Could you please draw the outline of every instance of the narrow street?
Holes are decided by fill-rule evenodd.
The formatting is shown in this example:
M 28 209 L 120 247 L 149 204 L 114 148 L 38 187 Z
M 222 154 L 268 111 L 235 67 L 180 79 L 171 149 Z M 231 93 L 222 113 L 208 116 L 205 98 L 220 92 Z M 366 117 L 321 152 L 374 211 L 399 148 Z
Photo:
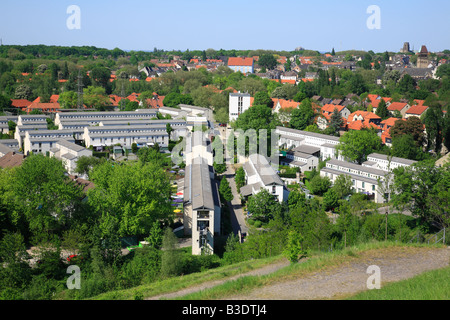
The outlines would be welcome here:
M 231 165 L 227 163 L 227 170 L 224 174 L 230 185 L 234 198 L 229 204 L 233 233 L 237 235 L 239 231 L 243 234 L 243 233 L 248 234 L 248 229 L 246 225 L 245 220 L 244 213 L 241 204 L 240 195 L 237 189 L 236 184 L 234 178 L 234 171 Z
M 230 216 L 233 232 L 237 236 L 240 230 L 242 235 L 243 233 L 248 234 L 248 228 L 246 224 L 243 210 L 241 204 L 240 195 L 237 189 L 236 184 L 234 179 L 235 175 L 234 169 L 231 164 L 227 164 L 227 171 L 223 174 L 228 181 L 232 191 L 234 197 L 232 201 L 228 203 L 230 210 Z M 219 128 L 221 139 L 226 146 L 227 141 L 228 131 L 226 128 Z

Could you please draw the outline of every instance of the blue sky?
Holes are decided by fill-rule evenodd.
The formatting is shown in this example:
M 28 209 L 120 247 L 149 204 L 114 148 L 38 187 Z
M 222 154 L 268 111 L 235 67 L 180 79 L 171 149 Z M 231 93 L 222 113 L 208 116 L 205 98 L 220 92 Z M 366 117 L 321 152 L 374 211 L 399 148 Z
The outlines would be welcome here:
M 334 47 L 336 51 L 351 49 L 381 51 L 398 51 L 406 40 L 418 51 L 423 43 L 432 51 L 450 49 L 450 1 L 442 0 L 392 0 L 344 0 L 340 1 L 288 0 L 269 1 L 231 0 L 226 1 L 206 0 L 131 0 L 127 1 L 73 0 L 0 0 L 0 36 L 5 44 L 39 44 L 73 46 L 90 45 L 112 49 L 116 47 L 126 50 L 181 49 L 258 49 L 291 50 L 299 46 L 320 51 L 330 51 Z M 78 5 L 81 11 L 81 30 L 69 30 L 65 24 L 69 16 L 66 9 L 71 5 Z M 380 29 L 369 29 L 365 23 L 372 14 L 365 12 L 370 5 L 377 5 L 380 9 Z

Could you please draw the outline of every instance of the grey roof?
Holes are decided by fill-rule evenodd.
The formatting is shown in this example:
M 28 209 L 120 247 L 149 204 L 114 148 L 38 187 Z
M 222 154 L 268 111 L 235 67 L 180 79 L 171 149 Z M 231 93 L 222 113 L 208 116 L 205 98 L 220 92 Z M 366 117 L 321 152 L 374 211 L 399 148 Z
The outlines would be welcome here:
M 67 153 L 62 155 L 61 154 L 61 158 L 63 158 L 68 160 L 72 160 L 77 158 L 77 156 L 69 153 Z
M 242 93 L 239 92 L 235 93 L 231 93 L 228 95 L 233 96 L 250 96 L 250 94 L 248 93 Z
M 253 194 L 253 190 L 258 191 L 263 187 L 261 183 L 258 182 L 253 184 L 247 185 L 246 185 L 240 188 L 240 194 L 242 194 L 244 196 L 248 196 Z
M 344 172 L 333 169 L 331 168 L 325 167 L 321 169 L 321 172 L 331 173 L 336 175 L 340 175 L 344 174 L 347 175 L 356 180 L 362 181 L 376 185 L 378 184 L 378 180 L 373 178 L 370 178 L 365 176 L 357 175 L 353 173 L 348 172 Z
M 302 159 L 307 159 L 315 156 L 311 155 L 313 154 L 306 153 L 295 151 L 294 154 L 295 157 L 304 158 Z
M 93 133 L 89 134 L 89 137 L 94 138 L 118 137 L 128 137 L 133 136 L 131 137 L 146 136 L 168 136 L 167 132 L 163 131 L 165 132 L 132 132 L 112 133 Z
M 33 143 L 34 142 L 55 142 L 59 141 L 64 137 L 33 137 L 28 140 Z M 72 138 L 68 138 L 67 140 L 73 142 L 75 142 L 76 141 Z
M 57 143 L 61 146 L 63 146 L 73 151 L 78 152 L 85 150 L 86 148 L 83 147 L 79 145 L 68 141 L 69 140 L 62 139 Z
M 14 150 L 6 145 L 4 144 L 0 144 L 0 154 L 4 154 L 5 155 L 10 152 L 13 152 Z
M 181 108 L 185 108 L 194 109 L 202 111 L 206 111 L 210 110 L 210 109 L 202 107 L 190 105 L 182 104 L 177 105 Z
M 384 176 L 388 173 L 386 171 L 370 167 L 368 167 L 353 163 L 350 162 L 333 159 L 332 159 L 327 162 L 327 167 L 330 163 L 330 165 L 336 165 L 354 170 L 357 170 L 362 172 L 374 174 L 380 176 Z
M 266 186 L 274 184 L 279 185 L 284 185 L 283 181 L 280 178 L 268 161 L 267 158 L 262 155 L 256 153 L 249 156 L 249 161 L 251 161 L 262 181 Z
M 18 145 L 18 140 L 16 139 L 0 139 L 0 144 L 9 145 Z
M 68 135 L 73 134 L 74 131 L 70 129 L 65 129 L 61 130 L 30 130 L 26 132 L 31 136 L 32 135 Z
M 339 137 L 311 132 L 299 130 L 278 126 L 277 125 L 276 129 L 281 132 L 289 132 L 297 134 L 305 135 L 306 136 L 315 137 L 328 140 L 339 141 Z
M 311 146 L 305 145 L 301 145 L 292 149 L 292 151 L 297 152 L 299 152 L 312 155 L 312 154 L 320 152 L 320 148 L 318 147 Z
M 192 208 L 195 210 L 202 209 L 214 210 L 215 201 L 214 196 L 214 191 L 210 176 L 210 169 L 205 159 L 199 158 L 200 160 L 186 166 L 185 171 L 184 194 L 184 201 L 192 204 Z
M 124 116 L 137 117 L 140 115 L 153 115 L 157 113 L 157 110 L 153 109 L 139 109 L 135 111 L 110 111 L 90 112 L 92 111 L 86 112 L 70 112 L 58 113 L 59 117 L 60 118 L 73 117 L 75 116 L 79 118 L 94 117 L 100 117 L 104 118 L 104 116 L 120 116 L 120 117 Z
M 403 158 L 396 157 L 392 157 L 391 160 L 391 162 L 395 162 L 407 165 L 411 165 L 417 162 L 417 161 L 407 159 Z M 384 160 L 388 160 L 388 156 L 383 154 L 376 153 L 372 153 L 367 156 L 367 158 L 375 158 Z

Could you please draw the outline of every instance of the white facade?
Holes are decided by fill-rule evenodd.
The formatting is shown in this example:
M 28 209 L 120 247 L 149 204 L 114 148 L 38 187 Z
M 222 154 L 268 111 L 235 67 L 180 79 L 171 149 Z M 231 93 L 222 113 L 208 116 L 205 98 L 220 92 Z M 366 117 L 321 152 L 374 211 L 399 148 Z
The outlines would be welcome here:
M 265 189 L 276 198 L 279 202 L 286 201 L 289 193 L 283 182 L 268 161 L 267 158 L 259 154 L 251 154 L 249 157 L 247 162 L 243 164 L 246 180 L 246 185 L 240 189 L 240 193 L 245 197 L 258 193 L 261 189 Z
M 229 96 L 229 121 L 235 121 L 238 117 L 238 116 L 244 112 L 249 108 L 250 108 L 251 99 L 250 94 L 246 93 L 230 93 Z
M 376 153 L 372 153 L 367 156 L 367 161 L 362 164 L 363 166 L 375 168 L 386 171 L 395 169 L 399 167 L 405 167 L 410 166 L 417 162 L 412 160 L 402 158 L 394 157 L 389 158 L 385 155 Z
M 276 127 L 276 133 L 280 135 L 278 145 L 279 147 L 283 146 L 289 148 L 293 146 L 298 147 L 303 145 L 316 147 L 320 148 L 320 158 L 323 160 L 328 158 L 333 159 L 342 159 L 342 157 L 336 154 L 336 147 L 339 143 L 339 138 L 337 137 L 327 135 L 304 131 L 289 128 L 281 127 Z
M 67 140 L 60 140 L 55 143 L 55 147 L 50 150 L 49 155 L 57 158 L 63 161 L 66 169 L 69 174 L 75 174 L 76 164 L 78 160 L 81 156 L 87 156 L 89 157 L 93 155 L 92 151 Z
M 35 130 L 33 131 L 27 131 L 24 139 L 23 148 L 24 154 L 27 155 L 31 152 L 36 153 L 41 153 L 45 154 L 50 151 L 54 147 L 56 142 L 62 139 L 68 140 L 75 143 L 75 139 L 73 137 L 73 131 L 69 130 Z
M 350 176 L 352 183 L 352 188 L 354 192 L 368 194 L 375 202 L 380 203 L 384 202 L 384 197 L 380 192 L 378 184 L 383 182 L 387 173 L 386 171 L 368 167 L 344 161 L 332 159 L 327 162 L 326 167 L 321 169 L 320 174 L 323 177 L 328 177 L 333 184 L 339 175 L 346 175 Z
M 54 123 L 58 126 L 61 121 L 80 121 L 92 119 L 102 120 L 125 119 L 151 119 L 157 117 L 157 111 L 152 109 L 139 109 L 134 111 L 107 112 L 62 112 L 56 113 Z

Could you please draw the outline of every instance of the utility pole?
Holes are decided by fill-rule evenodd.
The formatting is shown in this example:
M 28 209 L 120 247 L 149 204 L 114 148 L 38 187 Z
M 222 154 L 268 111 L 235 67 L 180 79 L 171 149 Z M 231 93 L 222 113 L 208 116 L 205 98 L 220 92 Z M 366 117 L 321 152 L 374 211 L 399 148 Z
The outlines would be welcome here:
M 125 94 L 124 87 L 124 83 L 122 80 L 121 92 L 120 109 L 120 111 L 123 111 L 125 108 Z
M 83 85 L 81 73 L 81 70 L 79 70 L 77 86 L 77 90 L 78 98 L 77 107 L 78 111 L 82 110 L 83 108 Z

